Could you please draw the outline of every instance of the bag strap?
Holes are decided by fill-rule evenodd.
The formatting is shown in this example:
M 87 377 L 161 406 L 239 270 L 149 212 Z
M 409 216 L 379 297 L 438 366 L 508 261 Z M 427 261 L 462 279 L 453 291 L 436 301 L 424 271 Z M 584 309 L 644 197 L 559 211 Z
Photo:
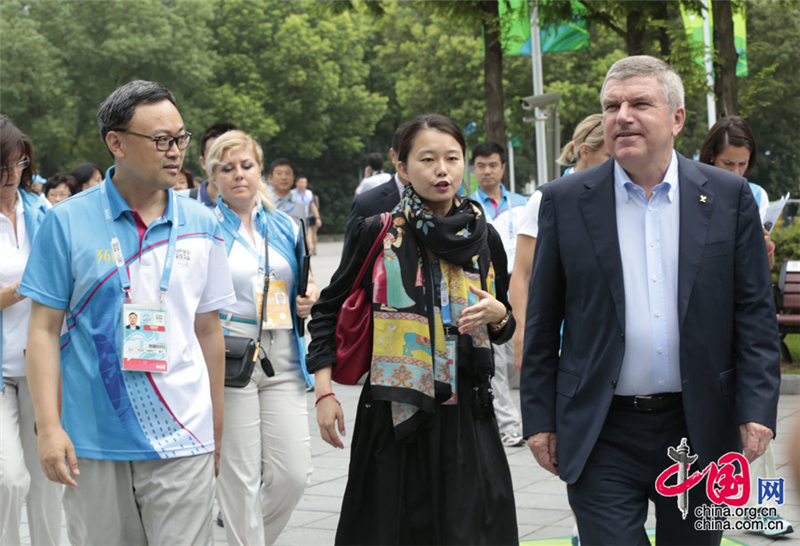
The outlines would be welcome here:
M 365 274 L 378 250 L 382 245 L 383 239 L 387 232 L 391 224 L 392 215 L 388 212 L 381 213 L 381 220 L 383 224 L 382 229 L 373 243 L 363 263 L 356 279 L 351 289 L 351 294 L 360 286 Z
M 265 274 L 262 301 L 261 314 L 259 322 L 259 329 L 256 344 L 256 349 L 254 357 L 256 359 L 258 358 L 263 328 L 263 324 L 266 319 L 267 307 L 267 300 L 269 285 L 269 279 L 270 275 L 269 268 L 269 258 L 268 235 L 268 223 L 265 223 L 264 245 L 265 257 Z

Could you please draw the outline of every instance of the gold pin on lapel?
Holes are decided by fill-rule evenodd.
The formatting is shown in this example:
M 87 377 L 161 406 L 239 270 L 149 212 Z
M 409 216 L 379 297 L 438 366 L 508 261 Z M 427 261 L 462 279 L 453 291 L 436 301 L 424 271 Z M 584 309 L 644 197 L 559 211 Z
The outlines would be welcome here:
M 707 199 L 707 196 L 705 195 L 701 195 L 700 198 L 700 202 L 702 203 L 706 203 Z

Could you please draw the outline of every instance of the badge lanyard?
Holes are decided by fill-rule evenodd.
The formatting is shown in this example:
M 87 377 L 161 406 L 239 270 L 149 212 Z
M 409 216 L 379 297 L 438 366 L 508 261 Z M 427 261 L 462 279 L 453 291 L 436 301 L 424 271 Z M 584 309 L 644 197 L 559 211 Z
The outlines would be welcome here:
M 507 209 L 508 215 L 509 237 L 513 239 L 514 233 L 514 226 L 513 209 L 511 205 L 511 200 L 507 198 Z
M 439 298 L 439 307 L 443 325 L 447 331 L 452 324 L 451 305 L 450 307 L 448 280 L 445 276 L 440 260 L 432 260 L 431 267 L 432 279 L 434 286 L 438 286 Z
M 238 227 L 234 225 L 233 221 L 225 216 L 220 207 L 217 207 L 216 211 L 224 229 L 242 246 L 254 257 L 256 258 L 259 264 L 259 268 L 261 272 L 266 271 L 266 257 L 258 252 L 253 247 L 239 232 Z
M 128 299 L 130 299 L 131 284 L 120 243 L 112 216 L 109 199 L 107 193 L 107 180 L 101 184 L 100 190 L 108 234 L 110 238 L 112 252 L 123 289 Z M 161 295 L 160 300 L 162 304 L 168 288 L 171 274 L 174 263 L 174 258 L 177 241 L 178 206 L 176 201 L 173 197 L 173 212 L 166 258 L 159 288 Z
M 451 389 L 451 395 L 449 399 L 443 402 L 443 405 L 456 405 L 458 402 L 457 389 L 457 359 L 457 345 L 458 333 L 449 333 L 453 323 L 452 318 L 452 307 L 450 303 L 449 290 L 449 277 L 444 274 L 441 261 L 437 261 L 439 267 L 433 267 L 433 272 L 434 282 L 439 282 L 440 305 L 443 327 L 445 335 L 446 367 Z

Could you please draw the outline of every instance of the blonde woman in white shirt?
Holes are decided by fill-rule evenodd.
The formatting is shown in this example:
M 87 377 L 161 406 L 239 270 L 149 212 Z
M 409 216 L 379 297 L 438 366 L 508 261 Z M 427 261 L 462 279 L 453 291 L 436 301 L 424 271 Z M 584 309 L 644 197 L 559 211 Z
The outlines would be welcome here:
M 539 208 L 541 200 L 541 191 L 535 191 L 530 197 L 523 213 L 523 220 L 518 229 L 517 245 L 513 275 L 510 282 L 510 299 L 518 326 L 513 337 L 515 367 L 519 375 L 521 364 L 526 308 L 538 227 Z M 565 145 L 558 160 L 559 165 L 571 167 L 563 174 L 568 175 L 601 164 L 610 157 L 605 145 L 603 132 L 601 126 L 603 114 L 593 114 L 584 119 L 574 130 L 573 139 Z
M 254 139 L 242 131 L 230 131 L 215 141 L 206 158 L 210 180 L 221 191 L 215 212 L 222 226 L 237 303 L 219 312 L 226 334 L 257 339 L 259 309 L 256 300 L 256 290 L 263 290 L 264 269 L 268 267 L 270 276 L 270 293 L 276 288 L 276 301 L 289 301 L 291 325 L 282 329 L 263 329 L 261 346 L 272 367 L 256 364 L 248 384 L 242 388 L 225 387 L 225 427 L 217 488 L 217 496 L 223 516 L 228 542 L 232 544 L 273 544 L 302 496 L 311 474 L 311 454 L 306 395 L 306 388 L 314 383 L 306 371 L 304 339 L 298 336 L 296 316 L 305 317 L 320 294 L 311 279 L 305 294 L 297 294 L 302 269 L 303 247 L 299 230 L 289 216 L 275 209 L 267 196 L 262 178 L 262 151 Z M 269 243 L 268 261 L 264 255 L 265 232 Z

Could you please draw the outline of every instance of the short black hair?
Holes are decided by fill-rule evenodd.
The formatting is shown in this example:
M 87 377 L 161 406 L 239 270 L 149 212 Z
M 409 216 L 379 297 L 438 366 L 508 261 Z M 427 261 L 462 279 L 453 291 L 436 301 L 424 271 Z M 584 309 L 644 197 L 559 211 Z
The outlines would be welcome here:
M 62 184 L 66 184 L 72 196 L 77 192 L 77 185 L 73 176 L 60 173 L 56 173 L 48 179 L 42 188 L 42 195 L 47 197 L 47 193 Z
M 167 100 L 176 105 L 175 97 L 168 89 L 156 82 L 141 80 L 135 80 L 115 90 L 102 102 L 97 113 L 97 119 L 101 137 L 104 143 L 108 132 L 117 129 L 126 129 L 132 118 L 136 107 L 140 104 L 155 104 Z
M 499 155 L 502 164 L 505 164 L 505 151 L 504 147 L 497 143 L 492 141 L 486 141 L 474 146 L 471 152 L 472 156 L 472 163 L 474 164 L 477 157 L 489 157 L 495 153 Z
M 466 151 L 466 143 L 462 131 L 454 121 L 448 117 L 438 114 L 424 114 L 416 117 L 408 123 L 402 132 L 397 151 L 399 161 L 406 164 L 415 138 L 418 133 L 424 130 L 434 130 L 442 132 L 451 136 L 457 141 L 462 151 L 463 156 Z
M 229 131 L 236 130 L 239 128 L 232 123 L 224 122 L 220 122 L 212 125 L 205 130 L 200 139 L 200 157 L 205 158 L 205 149 L 207 141 L 210 139 L 219 137 Z
M 270 164 L 268 172 L 271 175 L 276 167 L 283 166 L 289 166 L 292 170 L 294 175 L 295 168 L 293 164 L 286 158 L 277 158 Z
M 102 177 L 104 173 L 101 168 L 97 165 L 88 161 L 87 163 L 83 163 L 76 166 L 69 173 L 75 180 L 79 191 L 82 185 L 89 182 L 96 172 L 99 172 Z
M 377 172 L 382 171 L 383 167 L 384 159 L 381 153 L 375 152 L 370 154 L 367 158 L 367 164 L 373 171 Z

